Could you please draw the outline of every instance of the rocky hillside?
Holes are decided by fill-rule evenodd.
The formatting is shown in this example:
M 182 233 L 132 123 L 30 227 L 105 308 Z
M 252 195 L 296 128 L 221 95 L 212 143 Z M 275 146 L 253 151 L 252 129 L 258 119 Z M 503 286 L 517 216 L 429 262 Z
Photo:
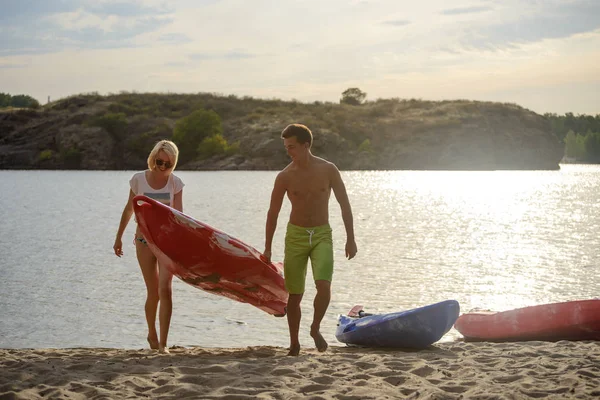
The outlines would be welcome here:
M 544 117 L 516 105 L 461 100 L 436 102 L 415 100 L 384 99 L 356 106 L 316 102 L 310 104 L 207 94 L 123 94 L 103 96 L 94 94 L 73 96 L 42 107 L 37 110 L 0 110 L 0 169 L 143 169 L 148 152 L 158 139 L 171 138 L 177 121 L 198 109 L 214 110 L 221 117 L 224 137 L 230 143 L 239 143 L 239 149 L 234 153 L 193 160 L 179 165 L 178 169 L 199 170 L 270 170 L 283 168 L 288 162 L 279 134 L 288 123 L 297 122 L 307 124 L 314 132 L 313 154 L 332 160 L 343 170 L 395 169 L 493 170 L 498 169 L 557 169 L 565 148 L 552 132 L 549 123 Z M 95 118 L 111 113 L 126 115 L 126 129 L 119 136 L 90 122 Z

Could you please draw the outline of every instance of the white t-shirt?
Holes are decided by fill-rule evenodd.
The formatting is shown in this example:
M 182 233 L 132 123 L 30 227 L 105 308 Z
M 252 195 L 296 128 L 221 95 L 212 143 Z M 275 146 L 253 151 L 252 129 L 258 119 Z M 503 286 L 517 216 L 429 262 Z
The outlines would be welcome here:
M 166 185 L 160 189 L 153 189 L 148 183 L 146 176 L 146 171 L 135 173 L 129 182 L 131 189 L 136 195 L 144 195 L 167 205 L 172 206 L 174 197 L 174 195 L 178 193 L 183 189 L 184 185 L 181 179 L 173 174 L 170 174 Z

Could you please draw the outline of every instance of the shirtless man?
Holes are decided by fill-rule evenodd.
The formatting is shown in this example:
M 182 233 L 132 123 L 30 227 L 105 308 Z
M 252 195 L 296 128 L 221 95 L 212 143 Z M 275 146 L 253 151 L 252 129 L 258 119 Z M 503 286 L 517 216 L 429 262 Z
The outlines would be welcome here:
M 265 257 L 270 260 L 272 241 L 276 229 L 278 217 L 286 192 L 292 207 L 285 239 L 284 270 L 286 288 L 289 293 L 287 308 L 287 315 L 290 337 L 290 347 L 288 355 L 297 356 L 300 350 L 299 331 L 301 316 L 300 304 L 304 293 L 308 259 L 310 258 L 317 291 L 314 301 L 314 314 L 310 332 L 318 351 L 323 352 L 329 346 L 320 332 L 320 325 L 329 305 L 331 294 L 331 283 L 333 272 L 333 256 L 332 233 L 328 219 L 328 207 L 331 189 L 340 205 L 347 236 L 345 252 L 347 258 L 352 259 L 357 252 L 354 235 L 352 211 L 340 172 L 334 164 L 312 154 L 310 150 L 312 143 L 312 133 L 306 126 L 299 124 L 291 124 L 284 129 L 281 135 L 291 163 L 278 174 L 275 181 L 266 222 Z

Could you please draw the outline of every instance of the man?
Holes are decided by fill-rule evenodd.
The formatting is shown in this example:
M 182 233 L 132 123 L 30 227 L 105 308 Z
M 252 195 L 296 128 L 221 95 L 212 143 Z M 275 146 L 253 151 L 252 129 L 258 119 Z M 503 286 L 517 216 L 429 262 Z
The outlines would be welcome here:
M 284 272 L 286 289 L 290 292 L 287 307 L 287 314 L 290 336 L 290 347 L 288 355 L 297 356 L 300 350 L 299 331 L 301 316 L 300 304 L 304 293 L 308 259 L 310 257 L 317 293 L 314 300 L 314 314 L 310 332 L 318 351 L 323 352 L 329 346 L 320 332 L 320 325 L 329 305 L 331 294 L 331 283 L 333 272 L 333 256 L 332 233 L 328 219 L 328 209 L 330 194 L 332 189 L 340 206 L 347 237 L 345 252 L 347 258 L 352 259 L 357 252 L 354 235 L 352 211 L 340 172 L 334 164 L 311 154 L 312 133 L 306 126 L 299 124 L 291 124 L 284 129 L 281 135 L 286 150 L 292 162 L 278 174 L 275 181 L 266 222 L 265 257 L 270 260 L 272 241 L 276 229 L 278 217 L 286 192 L 292 207 L 285 237 Z

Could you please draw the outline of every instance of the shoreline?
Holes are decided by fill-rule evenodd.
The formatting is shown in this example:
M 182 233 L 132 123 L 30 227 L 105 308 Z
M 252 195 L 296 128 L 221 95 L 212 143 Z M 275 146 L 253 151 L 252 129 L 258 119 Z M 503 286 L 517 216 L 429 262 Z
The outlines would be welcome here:
M 303 348 L 299 357 L 288 357 L 286 347 L 256 346 L 241 348 L 172 347 L 167 355 L 147 349 L 78 348 L 62 349 L 0 349 L 0 399 L 68 398 L 73 399 L 96 398 L 251 398 L 276 399 L 301 397 L 359 399 L 405 398 L 451 399 L 468 398 L 505 399 L 520 398 L 594 398 L 600 396 L 600 342 L 581 341 L 499 343 L 454 341 L 435 344 L 424 350 L 407 350 L 341 347 L 331 346 L 324 354 L 311 347 Z

